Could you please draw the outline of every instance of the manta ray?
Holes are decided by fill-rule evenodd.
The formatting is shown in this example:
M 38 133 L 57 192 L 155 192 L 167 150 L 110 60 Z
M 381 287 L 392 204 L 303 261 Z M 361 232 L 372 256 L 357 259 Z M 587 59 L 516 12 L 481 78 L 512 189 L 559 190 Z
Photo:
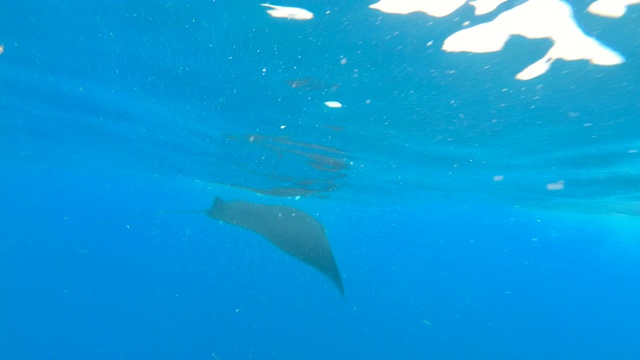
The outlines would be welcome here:
M 345 294 L 341 276 L 327 238 L 322 224 L 306 212 L 292 207 L 276 205 L 267 205 L 243 201 L 233 201 L 225 202 L 220 197 L 216 197 L 212 206 L 206 213 L 209 217 L 244 228 L 262 236 L 282 251 L 294 257 L 315 268 L 331 280 L 341 293 Z

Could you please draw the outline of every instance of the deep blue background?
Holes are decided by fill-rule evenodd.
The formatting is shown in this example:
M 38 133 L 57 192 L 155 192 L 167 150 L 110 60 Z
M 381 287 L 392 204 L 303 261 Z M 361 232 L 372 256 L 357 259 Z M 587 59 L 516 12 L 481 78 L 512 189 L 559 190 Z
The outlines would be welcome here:
M 502 54 L 447 54 L 438 50 L 443 40 L 460 26 L 452 17 L 471 18 L 468 7 L 443 20 L 421 14 L 388 16 L 367 8 L 369 1 L 287 3 L 311 9 L 317 17 L 309 23 L 269 18 L 257 1 L 117 2 L 101 3 L 0 1 L 0 41 L 5 47 L 0 66 L 0 359 L 635 359 L 640 357 L 640 284 L 639 164 L 640 134 L 638 124 L 640 84 L 637 6 L 621 20 L 600 19 L 584 13 L 587 3 L 575 2 L 576 17 L 587 32 L 623 54 L 628 62 L 610 69 L 579 62 L 553 64 L 550 73 L 530 82 L 517 82 L 512 76 L 547 51 L 549 43 L 513 39 Z M 323 222 L 345 282 L 344 298 L 320 273 L 285 255 L 258 236 L 199 214 L 158 215 L 159 211 L 207 210 L 215 196 L 299 207 Z M 341 150 L 348 166 L 341 177 L 306 166 L 305 159 L 228 138 L 256 134 Z M 302 199 L 261 196 L 227 184 L 265 188 L 290 186 L 289 177 L 336 181 L 337 190 Z M 287 80 L 313 78 L 323 89 L 291 89 Z M 565 191 L 547 192 L 545 184 L 565 180 Z M 321 104 L 330 99 L 348 106 L 334 111 Z M 505 175 L 504 182 L 491 181 L 494 175 Z

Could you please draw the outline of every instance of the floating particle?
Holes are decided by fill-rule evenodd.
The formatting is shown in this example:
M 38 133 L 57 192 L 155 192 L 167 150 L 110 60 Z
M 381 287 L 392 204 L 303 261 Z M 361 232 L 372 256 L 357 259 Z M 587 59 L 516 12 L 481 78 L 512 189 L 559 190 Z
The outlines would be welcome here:
M 547 184 L 546 186 L 547 190 L 552 191 L 563 190 L 565 185 L 565 182 L 563 181 L 557 181 L 559 182 L 551 183 Z
M 272 10 L 267 10 L 267 13 L 273 17 L 279 18 L 283 18 L 297 20 L 309 20 L 313 18 L 313 13 L 305 9 L 300 8 L 283 6 L 267 4 L 260 4 L 263 6 L 272 8 Z
M 340 103 L 341 102 L 336 101 L 327 101 L 323 103 L 330 108 L 340 108 L 344 106 Z

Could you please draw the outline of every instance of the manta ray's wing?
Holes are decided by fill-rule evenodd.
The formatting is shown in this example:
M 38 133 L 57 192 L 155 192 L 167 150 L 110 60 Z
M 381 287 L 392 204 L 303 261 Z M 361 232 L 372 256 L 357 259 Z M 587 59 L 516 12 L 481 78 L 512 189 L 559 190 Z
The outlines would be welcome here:
M 343 294 L 344 292 L 341 276 L 326 236 L 324 227 L 318 221 L 308 214 L 293 207 L 258 204 L 244 201 L 234 201 L 226 202 L 217 197 L 207 214 L 211 217 L 252 231 L 262 236 L 283 251 L 318 269 L 334 283 Z

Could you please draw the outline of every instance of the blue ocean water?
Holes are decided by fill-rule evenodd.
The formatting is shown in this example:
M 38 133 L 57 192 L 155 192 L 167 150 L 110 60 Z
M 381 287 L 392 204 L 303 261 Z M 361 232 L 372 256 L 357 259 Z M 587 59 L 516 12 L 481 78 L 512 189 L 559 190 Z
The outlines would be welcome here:
M 367 8 L 373 2 L 292 0 L 285 5 L 306 8 L 316 15 L 310 22 L 271 18 L 256 1 L 135 1 L 84 2 L 4 0 L 0 8 L 0 168 L 0 359 L 640 359 L 640 126 L 639 7 L 633 7 L 620 19 L 599 18 L 585 12 L 588 2 L 571 2 L 581 29 L 627 58 L 620 66 L 602 67 L 583 61 L 555 62 L 547 74 L 524 83 L 513 77 L 547 51 L 551 42 L 513 37 L 502 52 L 485 54 L 449 53 L 440 50 L 444 40 L 474 16 L 468 6 L 441 20 L 419 13 L 403 16 L 386 14 Z M 196 214 L 167 214 L 163 212 L 208 209 L 215 197 L 302 208 L 323 223 L 346 287 L 344 296 L 319 272 L 285 254 L 254 233 Z M 325 101 L 340 101 L 342 109 L 327 108 Z M 563 190 L 548 191 L 547 184 L 564 184 Z M 505 3 L 499 10 L 520 4 Z

